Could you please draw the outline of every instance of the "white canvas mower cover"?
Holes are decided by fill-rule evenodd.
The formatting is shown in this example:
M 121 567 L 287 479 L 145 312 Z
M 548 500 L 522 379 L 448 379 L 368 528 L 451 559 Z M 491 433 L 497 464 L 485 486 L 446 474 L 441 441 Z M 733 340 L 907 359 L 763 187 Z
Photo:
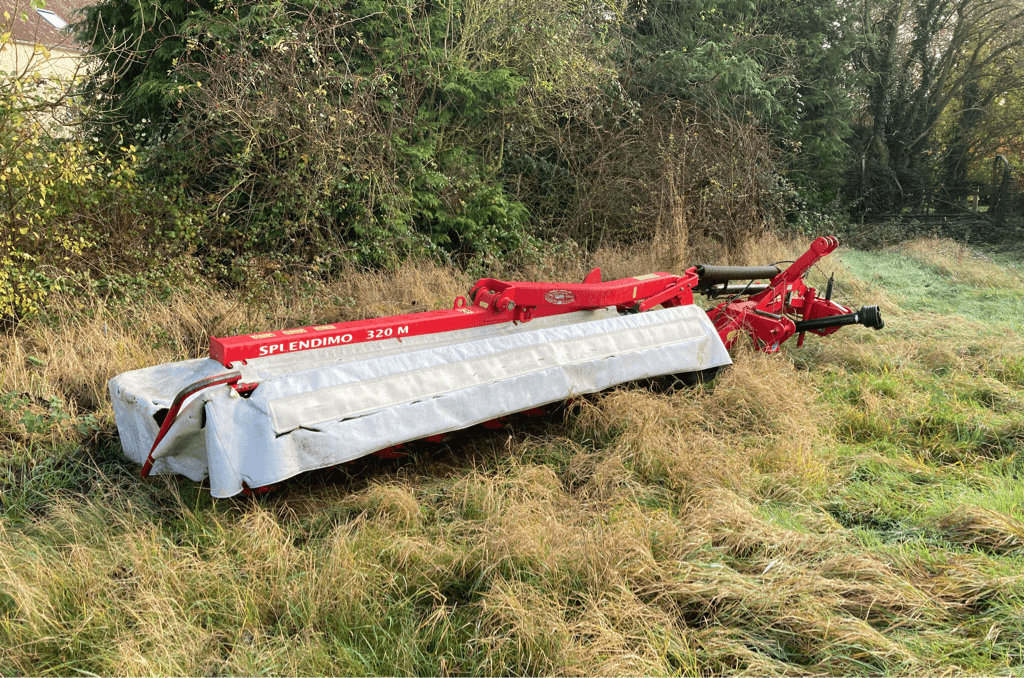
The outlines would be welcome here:
M 143 465 L 142 474 L 178 473 L 198 481 L 209 475 L 212 496 L 219 497 L 265 488 L 303 472 L 332 466 L 409 442 L 461 429 L 635 380 L 711 370 L 731 363 L 727 349 L 740 333 L 750 333 L 759 349 L 771 352 L 796 331 L 829 334 L 845 324 L 883 325 L 876 306 L 855 313 L 808 288 L 801 279 L 814 262 L 837 247 L 834 238 L 819 238 L 807 253 L 782 273 L 775 267 L 693 267 L 682 276 L 660 273 L 602 283 L 597 268 L 580 284 L 513 283 L 483 278 L 449 310 L 211 339 L 210 357 L 135 370 L 112 378 L 108 386 L 125 455 Z M 692 302 L 695 289 L 711 297 L 729 294 L 731 299 L 707 313 Z M 746 286 L 729 285 L 728 280 L 751 280 Z

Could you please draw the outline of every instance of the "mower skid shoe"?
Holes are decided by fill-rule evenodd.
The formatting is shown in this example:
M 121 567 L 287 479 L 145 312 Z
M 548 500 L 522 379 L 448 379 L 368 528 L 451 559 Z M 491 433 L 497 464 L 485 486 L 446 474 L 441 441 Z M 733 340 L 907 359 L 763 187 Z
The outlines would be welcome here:
M 258 384 L 247 398 L 230 385 L 221 384 L 192 395 L 154 450 L 161 412 L 189 384 L 229 370 L 212 359 L 187 361 L 125 373 L 112 379 L 109 386 L 122 443 L 127 456 L 142 464 L 152 452 L 152 473 L 180 473 L 196 481 L 208 474 L 213 497 L 231 497 L 244 489 L 270 486 L 303 472 L 340 464 L 389 447 L 461 429 L 512 414 L 628 382 L 681 373 L 702 372 L 732 363 L 707 313 L 693 304 L 635 314 L 618 314 L 613 308 L 569 313 L 517 324 L 511 323 L 256 359 L 230 367 L 241 371 L 241 384 Z

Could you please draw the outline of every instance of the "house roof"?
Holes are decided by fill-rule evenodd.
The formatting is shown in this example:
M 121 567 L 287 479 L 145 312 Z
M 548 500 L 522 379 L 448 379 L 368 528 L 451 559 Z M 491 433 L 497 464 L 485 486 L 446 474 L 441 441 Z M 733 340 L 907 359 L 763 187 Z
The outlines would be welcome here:
M 101 0 L 46 0 L 45 5 L 37 9 L 32 7 L 29 0 L 0 0 L 0 8 L 12 16 L 12 38 L 17 42 L 41 44 L 49 48 L 58 48 L 78 51 L 82 51 L 80 47 L 74 45 L 72 32 L 60 29 L 55 26 L 74 23 L 84 18 L 80 11 L 87 6 L 97 4 Z M 27 21 L 20 20 L 22 12 L 27 16 Z

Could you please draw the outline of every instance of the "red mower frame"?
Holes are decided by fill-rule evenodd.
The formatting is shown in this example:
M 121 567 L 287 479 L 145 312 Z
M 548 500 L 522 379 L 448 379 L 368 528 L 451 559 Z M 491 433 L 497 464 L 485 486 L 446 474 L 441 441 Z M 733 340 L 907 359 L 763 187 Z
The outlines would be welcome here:
M 681 275 L 657 273 L 605 282 L 596 267 L 579 283 L 510 282 L 487 278 L 476 281 L 466 297 L 457 297 L 451 309 L 303 327 L 222 338 L 211 337 L 209 356 L 231 370 L 251 359 L 344 345 L 432 334 L 503 323 L 525 323 L 532 319 L 579 311 L 615 307 L 621 312 L 644 312 L 658 306 L 670 307 L 693 304 L 695 291 L 711 298 L 731 297 L 707 312 L 725 348 L 731 348 L 742 335 L 750 336 L 757 350 L 776 353 L 784 342 L 799 332 L 798 347 L 803 343 L 806 332 L 827 336 L 845 325 L 859 324 L 878 330 L 885 326 L 877 306 L 865 306 L 856 312 L 831 300 L 833 285 L 831 277 L 824 297 L 803 280 L 813 265 L 839 247 L 835 237 L 819 237 L 806 252 L 783 271 L 776 266 L 756 267 L 694 266 Z M 245 396 L 259 385 L 241 383 L 241 374 L 237 369 L 193 383 L 178 393 L 165 416 L 140 475 L 148 477 L 154 464 L 153 453 L 173 424 L 186 399 L 207 388 L 226 384 Z M 397 449 L 380 450 L 381 456 L 395 455 Z M 729 284 L 734 280 L 747 281 L 745 285 Z

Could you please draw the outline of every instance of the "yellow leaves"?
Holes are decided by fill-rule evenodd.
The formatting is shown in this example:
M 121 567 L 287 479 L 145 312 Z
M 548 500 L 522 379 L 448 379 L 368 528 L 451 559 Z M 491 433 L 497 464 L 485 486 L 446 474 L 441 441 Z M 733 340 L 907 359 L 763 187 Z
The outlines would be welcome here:
M 107 199 L 113 192 L 134 191 L 136 173 L 127 159 L 88 153 L 80 140 L 64 140 L 56 142 L 48 136 L 48 130 L 27 115 L 6 114 L 0 129 L 0 216 L 0 317 L 14 315 L 22 317 L 38 312 L 50 292 L 58 288 L 62 270 L 68 262 L 94 245 L 88 237 L 87 226 L 79 220 L 69 218 L 69 210 L 79 210 L 83 198 L 94 201 Z M 129 146 L 125 149 L 134 157 L 135 146 Z

